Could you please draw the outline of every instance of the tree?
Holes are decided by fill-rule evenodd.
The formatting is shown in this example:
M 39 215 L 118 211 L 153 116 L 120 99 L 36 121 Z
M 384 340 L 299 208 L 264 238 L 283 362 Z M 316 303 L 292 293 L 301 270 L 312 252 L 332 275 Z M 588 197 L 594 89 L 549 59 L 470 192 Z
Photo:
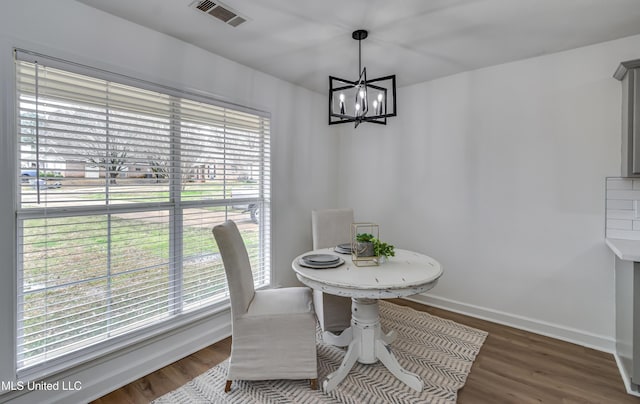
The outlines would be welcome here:
M 151 156 L 150 161 L 149 159 L 149 164 L 153 173 L 153 175 L 156 179 L 156 182 L 160 182 L 160 179 L 168 178 L 169 174 L 169 168 L 166 160 L 159 156 Z
M 109 184 L 116 184 L 116 178 L 126 167 L 126 159 L 128 152 L 126 148 L 117 146 L 112 150 L 108 150 L 104 156 L 96 158 L 89 158 L 89 162 L 90 162 L 104 169 L 109 178 Z

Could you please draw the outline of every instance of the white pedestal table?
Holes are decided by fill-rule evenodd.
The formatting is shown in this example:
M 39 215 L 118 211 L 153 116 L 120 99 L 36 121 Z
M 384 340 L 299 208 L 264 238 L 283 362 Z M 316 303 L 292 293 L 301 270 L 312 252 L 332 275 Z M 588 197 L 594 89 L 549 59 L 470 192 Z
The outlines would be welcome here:
M 402 368 L 393 354 L 390 345 L 396 336 L 394 330 L 386 334 L 381 332 L 378 303 L 379 299 L 404 297 L 421 293 L 433 288 L 443 272 L 441 265 L 431 257 L 411 251 L 396 249 L 396 256 L 377 266 L 368 266 L 360 267 L 353 264 L 350 255 L 339 254 L 330 249 L 318 249 L 300 255 L 293 260 L 292 266 L 300 282 L 312 288 L 330 294 L 352 298 L 352 318 L 350 327 L 337 336 L 327 331 L 323 336 L 325 342 L 338 346 L 348 346 L 345 356 L 339 368 L 323 381 L 323 389 L 328 392 L 335 388 L 347 375 L 357 361 L 364 364 L 372 364 L 380 360 L 393 375 L 415 390 L 422 391 L 423 383 L 419 376 Z M 308 268 L 299 264 L 300 258 L 308 254 L 333 254 L 344 259 L 345 263 L 337 268 L 319 269 Z

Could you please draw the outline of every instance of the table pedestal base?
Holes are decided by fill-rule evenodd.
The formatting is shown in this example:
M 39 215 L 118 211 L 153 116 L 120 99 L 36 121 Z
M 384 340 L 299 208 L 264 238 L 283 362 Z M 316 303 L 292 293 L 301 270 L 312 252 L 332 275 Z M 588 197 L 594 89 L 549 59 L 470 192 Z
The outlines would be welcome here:
M 325 342 L 339 346 L 349 346 L 339 369 L 327 376 L 323 383 L 324 392 L 328 392 L 334 389 L 347 375 L 357 361 L 364 364 L 372 364 L 381 361 L 394 376 L 415 390 L 422 391 L 423 383 L 419 376 L 402 368 L 393 354 L 389 345 L 395 338 L 395 331 L 386 334 L 382 333 L 380 325 L 378 299 L 352 298 L 352 315 L 351 326 L 338 336 L 325 332 L 324 337 Z

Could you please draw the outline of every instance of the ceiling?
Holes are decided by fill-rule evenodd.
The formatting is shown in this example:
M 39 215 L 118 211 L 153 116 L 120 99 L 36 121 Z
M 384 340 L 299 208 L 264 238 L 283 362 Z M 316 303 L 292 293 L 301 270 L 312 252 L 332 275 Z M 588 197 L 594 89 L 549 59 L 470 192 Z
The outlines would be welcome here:
M 246 22 L 235 28 L 192 7 L 195 0 L 76 0 L 82 3 L 174 37 L 242 64 L 318 92 L 327 92 L 329 75 L 355 80 L 358 73 L 358 42 L 351 38 L 352 31 L 363 28 L 369 30 L 369 37 L 362 42 L 362 60 L 370 79 L 395 73 L 400 87 L 460 72 L 546 54 L 632 35 L 640 34 L 640 0 L 331 0 L 224 0 L 224 4 L 246 18 Z

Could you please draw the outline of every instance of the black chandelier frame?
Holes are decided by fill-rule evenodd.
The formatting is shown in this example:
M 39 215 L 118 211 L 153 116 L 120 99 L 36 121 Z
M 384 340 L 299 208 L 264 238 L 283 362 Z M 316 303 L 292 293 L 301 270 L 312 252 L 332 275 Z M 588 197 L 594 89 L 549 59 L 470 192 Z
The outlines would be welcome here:
M 370 80 L 367 80 L 366 69 L 361 67 L 361 41 L 369 36 L 367 30 L 357 30 L 352 33 L 352 39 L 358 40 L 359 54 L 359 79 L 354 81 L 340 78 L 333 76 L 329 76 L 329 112 L 328 121 L 329 125 L 354 122 L 356 127 L 363 122 L 368 122 L 387 125 L 387 118 L 396 116 L 396 75 L 390 75 Z M 356 109 L 352 115 L 346 112 L 344 99 L 340 100 L 340 95 L 344 95 L 344 91 L 355 91 L 355 98 L 354 103 L 361 105 L 360 109 Z M 369 114 L 370 109 L 368 101 L 370 93 L 375 93 L 382 94 L 384 101 L 379 104 L 373 114 Z M 390 86 L 381 86 L 382 82 L 389 82 Z M 358 99 L 361 90 L 365 93 Z M 391 102 L 389 102 L 389 95 L 391 95 Z

